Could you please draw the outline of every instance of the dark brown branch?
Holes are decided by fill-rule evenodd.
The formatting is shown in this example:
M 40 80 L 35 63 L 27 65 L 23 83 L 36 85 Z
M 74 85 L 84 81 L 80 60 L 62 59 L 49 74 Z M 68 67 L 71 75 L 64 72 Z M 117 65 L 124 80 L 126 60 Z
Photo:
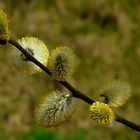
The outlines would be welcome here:
M 121 117 L 117 115 L 116 116 L 116 121 L 121 123 L 127 126 L 128 126 L 134 130 L 138 131 L 139 133 L 140 131 L 140 126 L 136 124 L 135 124 L 132 122 Z
M 28 59 L 29 60 L 36 64 L 38 66 L 45 72 L 51 76 L 51 73 L 48 68 L 43 65 L 36 59 L 25 50 L 18 42 L 11 38 L 9 41 L 10 45 L 11 44 L 21 51 Z M 90 104 L 90 105 L 94 103 L 95 101 L 90 98 L 81 92 L 76 89 L 66 81 L 58 81 L 58 82 L 72 92 L 73 97 L 79 98 L 86 102 L 86 103 Z M 121 123 L 139 132 L 140 132 L 140 126 L 137 125 L 132 122 L 129 121 L 117 115 L 116 116 L 116 121 Z
M 66 81 L 58 81 L 59 83 L 71 91 L 73 96 L 74 97 L 82 99 L 84 101 L 89 104 L 93 104 L 95 101 L 90 98 L 76 89 Z

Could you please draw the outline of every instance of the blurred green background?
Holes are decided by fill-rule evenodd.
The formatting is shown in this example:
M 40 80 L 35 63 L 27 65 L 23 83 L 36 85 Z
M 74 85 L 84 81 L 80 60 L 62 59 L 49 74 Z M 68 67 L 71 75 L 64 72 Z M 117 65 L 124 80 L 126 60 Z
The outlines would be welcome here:
M 80 61 L 79 67 L 70 82 L 76 87 L 91 97 L 97 99 L 99 95 L 98 90 L 105 83 L 114 79 L 120 79 L 129 82 L 132 86 L 132 97 L 125 106 L 115 111 L 122 116 L 140 125 L 140 53 L 140 0 L 57 0 L 0 0 L 0 8 L 3 8 L 7 13 L 9 17 L 11 35 L 17 39 L 26 36 L 34 36 L 43 40 L 48 45 L 49 49 L 53 49 L 57 46 L 61 45 L 65 45 L 73 48 Z M 33 116 L 33 112 L 35 105 L 42 95 L 46 94 L 58 87 L 56 83 L 44 73 L 32 77 L 28 77 L 16 72 L 9 60 L 11 45 L 0 46 L 0 140 L 104 140 L 140 140 L 140 134 L 119 123 L 114 123 L 114 128 L 109 128 L 96 125 L 89 117 L 88 105 L 86 103 L 76 100 L 76 111 L 70 121 L 57 127 L 43 129 L 36 125 Z

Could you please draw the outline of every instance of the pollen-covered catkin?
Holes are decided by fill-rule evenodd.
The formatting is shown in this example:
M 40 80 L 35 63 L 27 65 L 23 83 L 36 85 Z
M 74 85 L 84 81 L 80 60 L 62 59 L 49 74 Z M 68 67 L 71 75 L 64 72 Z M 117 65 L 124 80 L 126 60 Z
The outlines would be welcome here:
M 74 53 L 73 54 L 73 50 L 68 47 L 57 47 L 56 49 L 51 52 L 49 59 L 48 66 L 52 74 L 52 77 L 57 80 L 61 81 L 68 80 L 71 76 L 73 73 L 75 69 L 76 63 L 77 65 L 76 58 L 76 57 Z
M 9 39 L 9 32 L 8 25 L 9 21 L 8 20 L 7 15 L 1 8 L 0 13 L 0 43 L 2 44 L 6 44 Z
M 130 85 L 128 83 L 121 81 L 114 81 L 112 82 L 111 82 L 103 86 L 100 91 L 101 96 L 106 98 L 107 102 L 110 105 L 108 106 L 115 107 L 119 107 L 125 104 L 130 96 L 131 90 Z
M 23 38 L 18 40 L 18 43 L 29 53 L 34 57 L 41 63 L 46 66 L 48 61 L 49 56 L 49 52 L 47 46 L 40 40 L 34 37 L 25 37 Z M 40 72 L 41 70 L 37 65 L 30 61 L 28 59 L 25 55 L 16 48 L 13 48 L 11 55 L 12 64 L 14 65 L 17 70 L 25 74 L 30 75 Z
M 93 103 L 90 107 L 90 115 L 91 119 L 92 119 L 98 124 L 107 125 L 111 125 L 113 122 L 115 118 L 115 115 L 110 107 L 106 104 L 102 102 L 97 102 Z
M 59 125 L 59 124 L 64 122 L 68 120 L 71 116 L 74 110 L 73 107 L 73 101 L 70 93 L 67 91 L 59 92 L 61 91 L 53 91 L 53 92 L 47 95 L 46 94 L 36 108 L 35 111 L 34 116 L 35 114 L 35 119 L 39 125 L 43 126 L 44 127 L 49 127 Z

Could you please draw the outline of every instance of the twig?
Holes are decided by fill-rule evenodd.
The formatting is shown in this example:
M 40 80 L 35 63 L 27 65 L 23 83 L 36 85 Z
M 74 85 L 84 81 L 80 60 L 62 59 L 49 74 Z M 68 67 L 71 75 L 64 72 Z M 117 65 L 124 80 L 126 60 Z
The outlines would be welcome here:
M 125 119 L 118 115 L 116 115 L 116 121 L 121 123 L 133 129 L 134 130 L 138 131 L 139 133 L 140 131 L 140 126 L 136 124 L 134 124 L 134 123 L 130 121 Z
M 9 43 L 16 47 L 19 50 L 28 58 L 28 60 L 32 61 L 34 63 L 38 66 L 45 72 L 51 76 L 51 73 L 47 67 L 46 67 L 42 64 L 36 59 L 25 50 L 17 41 L 11 38 L 9 41 Z M 66 81 L 56 81 L 65 87 L 72 92 L 73 97 L 79 98 L 86 102 L 86 103 L 90 104 L 90 105 L 94 103 L 95 101 L 90 98 L 78 90 L 76 89 Z M 116 121 L 121 123 L 131 128 L 136 131 L 140 132 L 140 126 L 136 124 L 121 117 L 117 115 L 116 116 Z

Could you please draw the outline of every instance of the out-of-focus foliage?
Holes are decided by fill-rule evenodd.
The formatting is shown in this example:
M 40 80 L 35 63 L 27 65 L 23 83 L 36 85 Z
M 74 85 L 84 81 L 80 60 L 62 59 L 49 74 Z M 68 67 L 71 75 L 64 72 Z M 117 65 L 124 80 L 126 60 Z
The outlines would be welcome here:
M 140 9 L 140 0 L 55 0 L 0 0 L 0 8 L 3 8 L 8 14 L 10 22 L 10 29 L 12 36 L 18 39 L 24 36 L 34 36 L 43 40 L 48 45 L 49 49 L 53 49 L 57 46 L 63 45 L 72 47 L 75 51 L 81 61 L 80 65 L 73 78 L 70 82 L 76 87 L 91 97 L 96 98 L 98 97 L 98 88 L 102 85 L 113 79 L 118 79 L 125 80 L 132 85 L 132 96 L 126 105 L 117 111 L 120 115 L 137 123 L 140 124 L 140 113 L 138 108 L 140 105 L 140 56 Z M 41 96 L 59 87 L 57 84 L 44 73 L 31 77 L 27 77 L 18 73 L 12 68 L 10 63 L 8 60 L 11 46 L 0 46 L 0 140 L 20 140 L 25 139 L 29 140 L 44 139 L 54 140 L 63 139 L 78 140 L 76 139 L 87 140 L 112 140 L 139 140 L 140 136 L 135 132 L 121 124 L 115 123 L 113 128 L 108 128 L 96 125 L 88 116 L 89 110 L 88 111 L 89 106 L 85 103 L 78 101 L 77 104 L 77 110 L 70 122 L 54 128 L 44 129 L 43 130 L 36 125 L 33 116 L 33 112 L 34 106 L 38 101 Z

